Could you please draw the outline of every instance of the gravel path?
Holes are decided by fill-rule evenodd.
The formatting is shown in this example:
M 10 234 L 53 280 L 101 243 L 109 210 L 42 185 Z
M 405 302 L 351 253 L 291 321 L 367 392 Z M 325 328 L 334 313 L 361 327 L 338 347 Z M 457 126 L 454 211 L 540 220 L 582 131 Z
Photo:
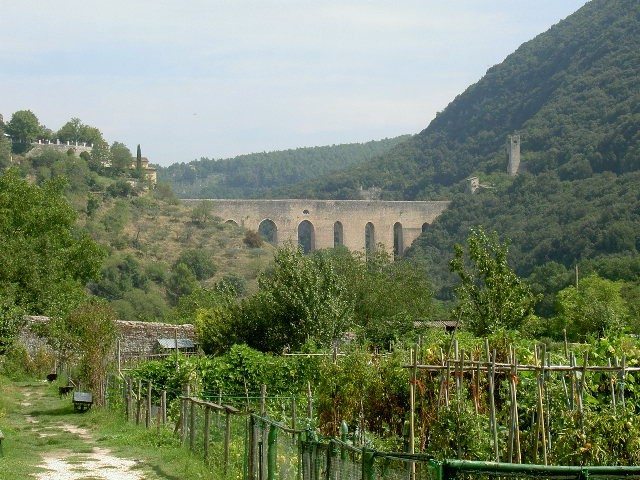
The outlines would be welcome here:
M 57 422 L 44 426 L 33 413 L 24 413 L 25 423 L 31 424 L 32 431 L 40 437 L 54 437 L 62 432 L 78 436 L 87 446 L 86 453 L 79 453 L 68 450 L 59 450 L 46 453 L 38 467 L 45 471 L 33 475 L 35 480 L 147 480 L 158 477 L 148 475 L 141 470 L 138 461 L 117 457 L 108 449 L 94 446 L 95 442 L 91 434 L 88 430 L 69 423 Z M 23 392 L 24 397 L 30 401 L 21 402 L 20 406 L 26 409 L 42 397 L 42 392 L 37 389 L 30 388 Z

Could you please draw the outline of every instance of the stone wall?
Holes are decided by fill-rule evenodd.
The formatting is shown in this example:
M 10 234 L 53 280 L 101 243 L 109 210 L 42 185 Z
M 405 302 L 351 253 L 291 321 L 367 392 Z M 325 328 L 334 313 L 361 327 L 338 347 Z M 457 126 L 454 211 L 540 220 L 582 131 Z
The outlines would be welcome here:
M 196 339 L 194 326 L 190 324 L 177 325 L 153 322 L 123 321 L 118 320 L 117 325 L 121 356 L 141 356 L 153 354 L 157 338 L 173 338 L 177 334 L 178 338 Z M 38 326 L 49 322 L 49 318 L 42 316 L 27 316 L 25 325 L 20 334 L 20 340 L 25 346 L 32 357 L 41 348 L 49 349 L 45 339 L 37 334 Z

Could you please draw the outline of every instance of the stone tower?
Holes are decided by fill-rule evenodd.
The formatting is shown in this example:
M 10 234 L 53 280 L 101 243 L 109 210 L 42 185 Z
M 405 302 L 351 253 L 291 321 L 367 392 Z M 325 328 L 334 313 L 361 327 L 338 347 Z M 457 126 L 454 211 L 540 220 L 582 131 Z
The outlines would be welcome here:
M 520 135 L 516 134 L 508 136 L 509 140 L 507 146 L 508 160 L 508 164 L 507 173 L 511 176 L 515 176 L 518 172 L 521 158 L 520 153 Z

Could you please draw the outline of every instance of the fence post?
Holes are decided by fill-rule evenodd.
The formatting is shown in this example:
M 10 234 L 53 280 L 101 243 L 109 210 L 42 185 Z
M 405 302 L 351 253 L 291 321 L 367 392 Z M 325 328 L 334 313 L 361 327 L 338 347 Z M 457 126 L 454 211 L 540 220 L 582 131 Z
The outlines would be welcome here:
M 127 378 L 127 400 L 126 398 L 127 421 L 130 421 L 132 416 L 132 410 L 133 410 L 132 406 L 133 394 L 132 384 L 132 380 L 131 378 Z
M 336 448 L 335 447 L 335 442 L 332 438 L 328 443 L 327 450 L 326 474 L 326 480 L 331 480 L 333 473 L 333 469 L 335 468 L 333 460 L 335 453 Z
M 142 381 L 140 378 L 138 381 L 137 387 L 136 408 L 136 425 L 139 425 L 141 420 L 141 407 L 142 385 Z
M 264 417 L 266 412 L 266 390 L 267 388 L 265 384 L 261 384 L 260 403 L 260 414 L 263 418 Z
M 149 429 L 151 425 L 151 414 L 152 392 L 152 382 L 148 380 L 147 387 L 146 404 L 145 425 L 147 429 Z
M 193 451 L 195 447 L 195 410 L 196 404 L 190 399 L 189 401 L 191 402 L 190 409 L 190 428 L 189 426 L 190 434 L 190 439 L 189 443 L 190 449 L 191 450 Z
M 431 477 L 435 480 L 446 480 L 445 475 L 445 470 L 442 462 L 434 460 L 430 460 L 428 465 L 430 469 L 433 473 Z
M 267 480 L 275 480 L 276 469 L 277 447 L 277 427 L 274 425 L 270 425 L 269 429 L 268 438 L 267 468 Z
M 209 441 L 210 419 L 210 407 L 205 405 L 205 410 L 204 433 L 204 458 L 206 462 L 208 460 L 209 452 Z
M 373 450 L 370 450 L 363 446 L 362 457 L 362 480 L 375 480 L 375 471 L 374 467 L 375 455 Z
M 255 448 L 256 444 L 255 439 L 255 421 L 253 415 L 249 414 L 248 423 L 248 457 L 247 462 L 248 480 L 255 480 Z
M 161 421 L 163 426 L 166 425 L 167 419 L 167 394 L 166 390 L 162 390 L 161 395 L 161 408 L 162 412 Z
M 348 440 L 348 426 L 345 420 L 342 420 L 340 427 L 340 437 L 342 442 L 346 444 Z M 341 445 L 341 460 L 344 460 L 343 461 L 347 459 L 347 451 L 345 447 Z
M 230 446 L 231 438 L 231 413 L 227 408 L 226 412 L 225 425 L 225 432 L 224 455 L 224 469 L 225 475 L 228 469 L 229 455 Z

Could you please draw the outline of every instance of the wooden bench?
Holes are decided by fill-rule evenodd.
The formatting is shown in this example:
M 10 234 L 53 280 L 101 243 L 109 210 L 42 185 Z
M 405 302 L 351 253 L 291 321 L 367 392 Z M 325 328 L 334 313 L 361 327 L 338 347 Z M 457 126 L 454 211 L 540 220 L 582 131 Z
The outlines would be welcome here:
M 74 410 L 82 412 L 87 410 L 91 408 L 93 402 L 92 398 L 92 394 L 88 392 L 73 392 L 73 402 Z

